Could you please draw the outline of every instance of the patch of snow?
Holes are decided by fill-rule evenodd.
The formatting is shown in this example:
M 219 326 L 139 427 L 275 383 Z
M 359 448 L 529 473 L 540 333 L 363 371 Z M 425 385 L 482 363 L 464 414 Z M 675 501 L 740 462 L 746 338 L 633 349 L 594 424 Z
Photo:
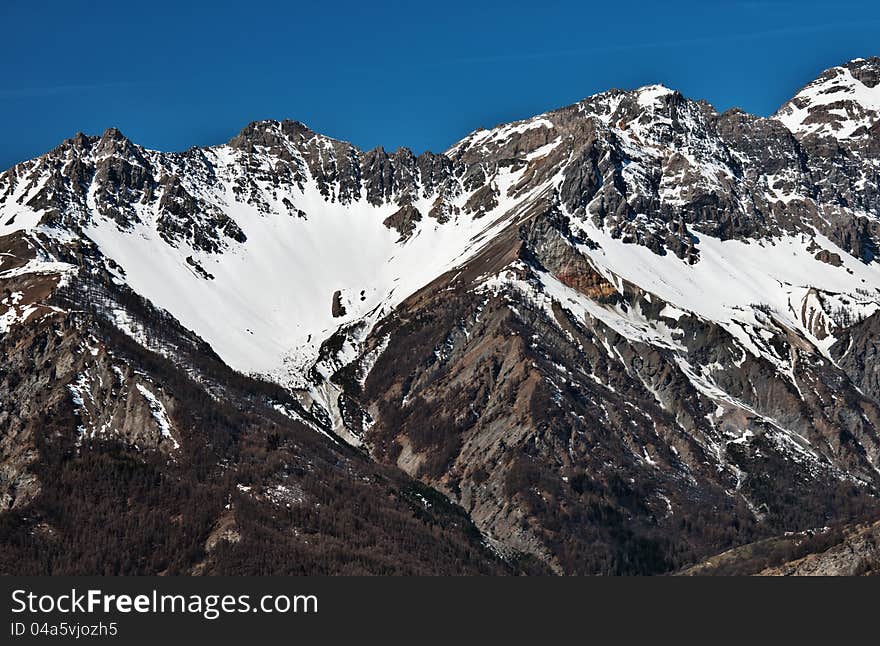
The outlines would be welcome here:
M 136 386 L 138 390 L 147 401 L 154 419 L 161 433 L 162 437 L 171 441 L 175 449 L 179 449 L 179 444 L 172 433 L 173 428 L 169 419 L 164 405 L 158 397 L 141 383 L 137 383 Z

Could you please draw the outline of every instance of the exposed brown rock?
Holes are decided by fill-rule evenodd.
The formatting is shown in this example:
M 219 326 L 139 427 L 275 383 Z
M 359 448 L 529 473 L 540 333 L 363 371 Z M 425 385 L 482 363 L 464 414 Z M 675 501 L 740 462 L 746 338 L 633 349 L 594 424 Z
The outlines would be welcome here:
M 332 299 L 332 304 L 331 308 L 332 312 L 332 316 L 337 318 L 342 317 L 346 315 L 346 309 L 342 303 L 342 292 L 338 290 L 334 292 Z
M 402 241 L 410 237 L 415 230 L 417 223 L 422 220 L 422 215 L 415 207 L 410 204 L 405 204 L 393 214 L 384 220 L 383 224 L 387 227 L 396 230 L 400 235 L 399 241 Z

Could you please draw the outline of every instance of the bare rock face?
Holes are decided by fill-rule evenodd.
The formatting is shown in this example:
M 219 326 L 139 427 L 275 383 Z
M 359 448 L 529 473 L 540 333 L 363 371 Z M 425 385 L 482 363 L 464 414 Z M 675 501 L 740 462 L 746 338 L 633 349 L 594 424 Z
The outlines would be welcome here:
M 333 294 L 332 307 L 332 314 L 334 318 L 344 317 L 346 313 L 346 309 L 342 303 L 342 292 L 338 290 Z
M 830 264 L 836 267 L 840 267 L 842 265 L 842 261 L 839 254 L 823 249 L 816 253 L 815 258 L 820 261 Z
M 407 239 L 415 230 L 418 222 L 422 219 L 421 213 L 414 207 L 410 204 L 404 205 L 393 214 L 384 220 L 383 224 L 387 227 L 397 230 L 400 235 L 400 241 Z
M 832 355 L 841 367 L 846 372 L 856 385 L 874 399 L 880 398 L 880 349 L 877 344 L 878 325 L 880 325 L 880 317 L 874 314 L 844 330 L 840 334 L 840 340 L 832 346 Z

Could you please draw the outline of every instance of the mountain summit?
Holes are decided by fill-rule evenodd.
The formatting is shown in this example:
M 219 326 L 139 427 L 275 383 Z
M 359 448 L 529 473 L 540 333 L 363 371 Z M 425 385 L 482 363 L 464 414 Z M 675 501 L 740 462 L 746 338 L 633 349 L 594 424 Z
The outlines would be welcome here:
M 156 525 L 183 524 L 150 559 L 113 566 L 130 572 L 289 572 L 299 562 L 310 571 L 661 573 L 693 565 L 708 556 L 764 537 L 857 520 L 874 514 L 880 477 L 880 381 L 874 368 L 880 304 L 880 176 L 878 59 L 860 60 L 824 72 L 770 118 L 713 108 L 660 85 L 609 91 L 530 119 L 475 131 L 442 154 L 361 150 L 292 121 L 254 121 L 227 144 L 174 154 L 145 150 L 112 128 L 99 137 L 81 135 L 0 175 L 0 342 L 7 358 L 0 383 L 0 503 L 10 519 L 0 540 L 36 572 L 47 566 L 32 556 L 46 549 L 54 569 L 85 572 L 114 550 L 139 550 L 143 536 L 90 522 L 87 504 L 60 504 L 73 483 L 113 515 L 122 496 L 139 501 L 131 512 Z M 89 522 L 93 548 L 70 527 Z
M 842 66 L 831 68 L 814 81 L 806 86 L 778 111 L 776 117 L 797 135 L 802 136 L 813 134 L 831 136 L 841 140 L 866 139 L 877 139 L 880 116 L 880 58 L 873 57 L 869 59 L 856 59 Z

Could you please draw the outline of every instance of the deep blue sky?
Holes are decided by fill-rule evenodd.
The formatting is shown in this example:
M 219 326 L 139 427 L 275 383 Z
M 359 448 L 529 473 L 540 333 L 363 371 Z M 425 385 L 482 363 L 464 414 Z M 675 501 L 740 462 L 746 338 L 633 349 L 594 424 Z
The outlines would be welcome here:
M 0 168 L 39 154 L 78 131 L 94 134 L 114 125 L 135 141 L 151 148 L 174 150 L 226 141 L 251 120 L 266 118 L 297 118 L 318 131 L 369 148 L 378 145 L 440 151 L 473 130 L 552 109 L 605 89 L 661 82 L 694 98 L 705 98 L 721 110 L 736 106 L 766 116 L 823 69 L 859 56 L 880 55 L 880 2 L 867 2 L 592 2 L 443 0 L 423 3 L 342 0 L 311 2 L 164 2 L 0 0 Z

